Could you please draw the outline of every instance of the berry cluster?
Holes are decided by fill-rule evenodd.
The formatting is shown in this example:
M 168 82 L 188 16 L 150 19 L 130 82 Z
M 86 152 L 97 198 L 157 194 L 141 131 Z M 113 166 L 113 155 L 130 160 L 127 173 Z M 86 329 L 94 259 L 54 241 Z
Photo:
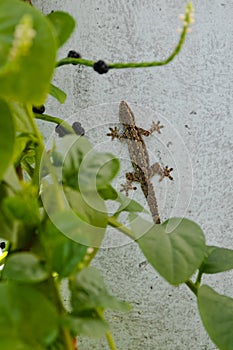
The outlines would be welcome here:
M 84 129 L 79 122 L 74 122 L 72 125 L 72 127 L 75 133 L 80 136 L 84 136 L 85 135 L 85 131 Z M 71 133 L 61 124 L 60 124 L 56 126 L 55 131 L 59 136 L 60 137 L 62 137 Z
M 104 74 L 108 72 L 109 68 L 107 64 L 102 60 L 99 60 L 93 64 L 93 69 L 100 74 Z M 67 57 L 74 58 L 81 58 L 81 55 L 77 52 L 73 50 L 70 50 L 68 53 Z M 77 63 L 71 63 L 74 65 L 79 64 Z

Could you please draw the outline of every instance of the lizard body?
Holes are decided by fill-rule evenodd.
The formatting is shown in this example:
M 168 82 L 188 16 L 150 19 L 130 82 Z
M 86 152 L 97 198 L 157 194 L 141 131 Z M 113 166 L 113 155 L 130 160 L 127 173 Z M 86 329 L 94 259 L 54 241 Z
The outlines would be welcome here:
M 160 181 L 165 177 L 172 179 L 170 173 L 173 169 L 166 166 L 163 170 L 159 163 L 155 163 L 151 166 L 150 164 L 149 155 L 144 141 L 142 136 L 148 136 L 155 131 L 161 133 L 160 129 L 164 127 L 158 122 L 153 124 L 150 130 L 145 130 L 136 126 L 135 119 L 132 111 L 125 101 L 121 101 L 119 109 L 119 119 L 123 127 L 123 133 L 120 135 L 117 128 L 110 128 L 111 132 L 107 135 L 112 137 L 112 139 L 117 138 L 121 140 L 126 139 L 128 146 L 129 153 L 132 165 L 134 169 L 134 173 L 126 173 L 127 183 L 122 185 L 121 191 L 125 191 L 127 196 L 130 189 L 137 189 L 131 185 L 135 181 L 140 183 L 142 191 L 146 199 L 152 215 L 153 221 L 157 224 L 161 223 L 158 210 L 158 206 L 154 188 L 150 178 L 156 173 L 160 175 Z

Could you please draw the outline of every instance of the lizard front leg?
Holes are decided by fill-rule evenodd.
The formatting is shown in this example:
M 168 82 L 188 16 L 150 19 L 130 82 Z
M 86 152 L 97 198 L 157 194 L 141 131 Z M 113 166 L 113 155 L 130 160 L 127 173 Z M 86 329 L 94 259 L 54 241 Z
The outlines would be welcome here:
M 110 133 L 107 133 L 107 136 L 110 136 L 112 141 L 116 138 L 120 139 L 121 135 L 120 137 L 119 131 L 117 127 L 111 128 L 110 126 L 109 131 L 110 129 Z
M 159 123 L 161 122 L 159 120 L 157 123 L 153 122 L 151 128 L 149 129 L 149 133 L 151 134 L 155 131 L 160 134 L 161 134 L 161 129 L 165 127 Z
M 105 135 L 110 136 L 112 141 L 116 138 L 120 140 L 121 142 L 124 139 L 128 139 L 129 137 L 128 130 L 127 130 L 120 134 L 119 129 L 117 127 L 111 128 L 111 127 L 109 128 L 110 132 Z
M 144 128 L 135 127 L 140 134 L 141 135 L 145 136 L 149 136 L 155 131 L 159 133 L 160 135 L 161 133 L 161 129 L 165 127 L 159 123 L 161 122 L 159 120 L 157 123 L 153 122 L 151 128 L 148 130 L 142 129 Z

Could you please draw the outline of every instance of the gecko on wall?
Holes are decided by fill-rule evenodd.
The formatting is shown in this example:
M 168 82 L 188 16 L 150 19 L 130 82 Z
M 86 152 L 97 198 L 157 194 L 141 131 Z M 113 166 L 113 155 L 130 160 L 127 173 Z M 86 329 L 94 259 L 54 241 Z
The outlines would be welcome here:
M 153 122 L 152 126 L 149 130 L 145 130 L 136 126 L 134 115 L 132 111 L 126 102 L 122 101 L 119 107 L 119 119 L 123 127 L 123 132 L 121 135 L 117 127 L 111 128 L 107 136 L 111 136 L 112 140 L 117 137 L 120 140 L 126 139 L 128 146 L 129 153 L 134 172 L 126 172 L 126 183 L 121 185 L 121 191 L 125 191 L 127 197 L 129 190 L 136 190 L 136 187 L 132 185 L 132 182 L 136 182 L 140 183 L 142 191 L 146 199 L 152 215 L 153 221 L 157 224 L 161 223 L 159 214 L 157 201 L 153 184 L 152 185 L 151 178 L 156 174 L 160 175 L 160 181 L 167 177 L 172 180 L 171 172 L 173 169 L 166 166 L 162 168 L 159 163 L 150 164 L 149 156 L 147 148 L 142 136 L 150 136 L 154 131 L 161 133 L 162 126 L 159 121 L 157 123 Z

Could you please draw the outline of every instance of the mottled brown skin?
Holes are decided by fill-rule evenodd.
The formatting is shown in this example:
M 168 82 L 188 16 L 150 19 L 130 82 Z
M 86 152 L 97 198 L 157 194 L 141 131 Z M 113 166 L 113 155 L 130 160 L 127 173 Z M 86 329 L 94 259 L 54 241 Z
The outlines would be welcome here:
M 166 166 L 163 170 L 158 162 L 150 166 L 149 155 L 144 141 L 142 136 L 148 136 L 155 131 L 161 133 L 160 129 L 164 127 L 158 122 L 153 124 L 149 131 L 143 129 L 136 126 L 133 113 L 125 101 L 121 101 L 119 109 L 119 119 L 124 129 L 123 133 L 120 135 L 117 128 L 110 128 L 111 132 L 107 135 L 112 137 L 112 139 L 117 138 L 121 140 L 126 139 L 128 146 L 130 158 L 134 169 L 134 173 L 126 173 L 127 183 L 122 185 L 121 191 L 125 191 L 127 196 L 130 189 L 135 189 L 137 188 L 132 186 L 132 182 L 139 182 L 146 199 L 152 215 L 153 220 L 156 224 L 160 223 L 157 201 L 153 185 L 150 178 L 156 173 L 160 175 L 160 181 L 165 177 L 173 179 L 170 173 L 173 169 Z

